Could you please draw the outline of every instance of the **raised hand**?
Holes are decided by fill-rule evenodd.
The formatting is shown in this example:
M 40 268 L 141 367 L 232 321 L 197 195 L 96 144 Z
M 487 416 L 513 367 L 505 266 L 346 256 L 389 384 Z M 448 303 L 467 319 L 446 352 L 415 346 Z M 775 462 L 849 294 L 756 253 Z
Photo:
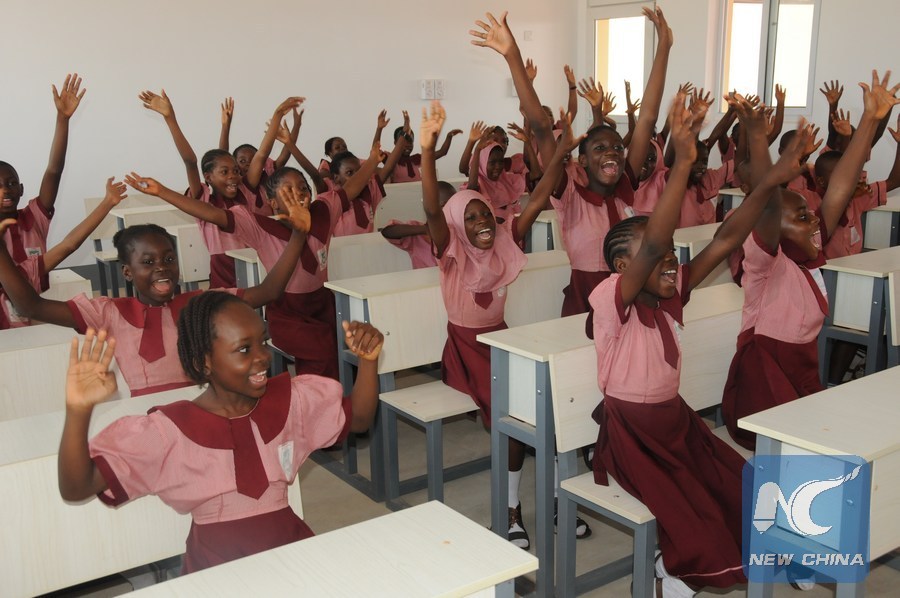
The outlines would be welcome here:
M 221 125 L 229 125 L 232 121 L 234 110 L 234 102 L 232 97 L 226 97 L 221 105 Z
M 775 95 L 776 103 L 780 105 L 784 105 L 786 98 L 786 89 L 780 85 L 776 83 L 775 91 Z
M 741 95 L 734 92 L 731 92 L 724 98 L 728 104 L 730 109 L 734 111 L 738 118 L 744 130 L 751 132 L 755 131 L 765 133 L 767 125 L 766 119 L 763 111 L 757 110 L 749 100 Z
M 589 79 L 582 79 L 579 83 L 578 95 L 588 101 L 592 107 L 597 107 L 602 106 L 604 99 L 604 95 L 602 87 L 600 84 L 595 82 L 593 76 Z
M 779 159 L 766 174 L 770 182 L 777 185 L 789 182 L 798 176 L 802 170 L 801 160 L 811 152 L 810 148 L 817 148 L 821 143 L 821 139 L 817 144 L 815 140 L 818 130 L 801 118 L 798 124 L 796 136 L 781 153 Z
M 342 325 L 345 335 L 345 341 L 349 349 L 360 358 L 370 361 L 377 360 L 384 342 L 384 338 L 381 332 L 369 324 L 354 321 L 354 322 L 343 321 Z
M 626 104 L 626 114 L 634 116 L 640 108 L 640 98 L 632 102 L 631 95 L 631 87 L 630 82 L 626 80 L 624 83 L 625 84 Z
M 567 153 L 574 151 L 586 136 L 586 133 L 579 136 L 575 137 L 573 130 L 572 123 L 573 119 L 572 115 L 561 108 L 559 112 L 560 114 L 560 121 L 563 125 L 562 133 L 557 143 L 558 146 L 562 146 L 562 152 Z
M 300 194 L 299 190 L 292 186 L 283 185 L 277 189 L 277 195 L 287 210 L 286 214 L 276 214 L 275 218 L 286 222 L 294 229 L 300 232 L 308 232 L 311 227 L 311 216 L 309 210 L 309 194 L 304 196 Z
M 291 139 L 295 144 L 297 140 L 299 135 L 300 129 L 302 125 L 302 119 L 305 109 L 298 111 L 295 107 L 292 111 L 292 116 Z
M 430 113 L 427 109 L 423 108 L 422 120 L 420 128 L 420 143 L 423 150 L 435 148 L 437 141 L 446 118 L 446 113 L 443 107 L 439 101 L 435 100 L 431 102 Z M 474 132 L 479 124 L 482 128 L 482 132 L 487 129 L 480 120 L 478 123 L 473 124 L 472 131 Z
M 377 125 L 376 125 L 378 129 L 382 129 L 386 128 L 390 121 L 391 120 L 387 117 L 387 113 L 386 109 L 382 109 L 379 113 L 377 117 Z
M 84 342 L 80 352 L 78 337 L 72 339 L 69 363 L 66 380 L 66 408 L 82 411 L 88 410 L 111 397 L 117 389 L 116 377 L 109 369 L 114 353 L 116 342 L 114 338 L 108 338 L 105 329 L 96 334 L 93 328 L 89 328 L 86 333 Z
M 896 130 L 889 127 L 888 129 L 896 143 L 900 143 L 900 114 L 898 114 L 897 124 L 897 128 Z
M 831 118 L 834 129 L 840 136 L 848 137 L 852 135 L 853 130 L 850 121 L 850 112 L 849 110 L 845 113 L 843 109 L 838 110 L 838 111 L 831 113 Z
M 508 131 L 512 137 L 524 143 L 529 143 L 529 137 L 527 131 L 514 122 L 510 122 L 507 126 Z
M 694 90 L 694 85 L 690 82 L 686 82 L 678 86 L 677 93 L 683 93 L 687 98 Z
M 610 114 L 616 107 L 615 101 L 615 97 L 611 92 L 607 92 L 603 97 L 602 110 L 604 116 Z
M 66 75 L 62 88 L 62 92 L 58 91 L 55 85 L 52 85 L 52 89 L 54 98 L 54 103 L 59 115 L 65 118 L 70 118 L 74 113 L 80 104 L 80 102 L 87 89 L 80 89 L 82 78 L 76 73 Z
M 288 127 L 286 121 L 282 120 L 276 132 L 276 140 L 285 145 L 289 144 L 293 139 L 291 131 Z
M 172 104 L 167 95 L 164 89 L 162 89 L 160 95 L 148 90 L 143 91 L 138 96 L 142 103 L 144 108 L 154 111 L 160 114 L 165 118 L 172 116 L 174 112 Z
M 142 193 L 158 196 L 161 191 L 161 186 L 155 179 L 143 177 L 134 172 L 132 172 L 124 177 L 124 182 L 129 186 Z
M 412 131 L 410 124 L 410 119 L 408 111 L 404 110 L 402 111 L 403 119 L 403 130 L 405 137 L 406 135 L 409 141 L 409 136 Z
M 746 97 L 747 101 L 755 108 L 760 105 L 761 101 L 761 100 L 757 95 L 753 94 Z
M 533 62 L 531 58 L 527 58 L 525 66 L 526 74 L 528 77 L 529 81 L 534 81 L 537 75 L 537 65 Z
M 273 117 L 278 119 L 279 121 L 290 111 L 298 107 L 305 101 L 305 97 L 294 96 L 286 98 L 281 104 L 276 107 Z
M 455 136 L 459 135 L 463 133 L 463 131 L 464 130 L 456 128 L 458 129 L 453 129 L 448 132 L 447 134 L 447 138 L 451 138 Z
M 658 6 L 653 9 L 646 7 L 642 9 L 644 15 L 654 24 L 660 48 L 661 47 L 671 47 L 674 41 L 674 37 L 672 31 L 667 22 L 661 9 Z
M 104 200 L 109 202 L 114 206 L 118 205 L 123 200 L 127 197 L 126 192 L 127 188 L 124 182 L 115 182 L 113 177 L 108 177 L 106 185 L 106 191 Z
M 705 92 L 704 88 L 697 88 L 691 93 L 690 98 L 689 109 L 692 113 L 694 122 L 698 121 L 703 122 L 708 111 L 713 102 L 713 100 L 710 92 Z
M 844 89 L 837 79 L 830 82 L 826 81 L 820 91 L 825 97 L 832 111 L 837 108 L 839 101 L 842 96 Z
M 470 130 L 468 140 L 473 143 L 476 142 L 483 137 L 487 129 L 487 127 L 483 121 L 479 120 L 472 124 Z
M 568 64 L 565 64 L 563 70 L 569 87 L 571 88 L 576 85 L 576 80 L 574 72 Z
M 692 163 L 697 160 L 696 135 L 692 128 L 694 121 L 691 111 L 685 108 L 686 95 L 681 92 L 677 92 L 669 115 L 670 129 L 670 139 L 676 153 L 676 160 L 681 160 L 686 163 Z
M 858 83 L 864 89 L 864 115 L 869 115 L 879 120 L 885 117 L 895 104 L 900 103 L 900 98 L 896 97 L 897 92 L 900 87 L 900 83 L 888 88 L 891 71 L 889 70 L 885 71 L 884 77 L 879 81 L 877 70 L 873 70 L 871 87 L 863 82 Z
M 499 20 L 494 17 L 491 13 L 486 13 L 488 24 L 478 19 L 475 24 L 484 31 L 469 30 L 469 34 L 476 38 L 471 40 L 471 44 L 482 47 L 488 47 L 496 51 L 503 56 L 507 56 L 516 46 L 515 40 L 508 26 L 507 19 L 507 13 L 505 10 L 500 16 Z

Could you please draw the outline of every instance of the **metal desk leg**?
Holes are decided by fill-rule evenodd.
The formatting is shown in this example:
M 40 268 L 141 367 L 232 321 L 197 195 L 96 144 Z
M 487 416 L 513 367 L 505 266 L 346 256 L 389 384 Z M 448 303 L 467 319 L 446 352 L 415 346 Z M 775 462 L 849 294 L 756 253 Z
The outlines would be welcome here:
M 509 494 L 508 485 L 509 481 L 508 466 L 509 453 L 508 436 L 500 432 L 499 422 L 502 417 L 507 417 L 509 413 L 509 395 L 508 372 L 509 354 L 492 346 L 491 351 L 491 495 L 491 511 L 492 531 L 506 540 L 508 529 L 508 506 Z
M 554 548 L 554 527 L 553 522 L 554 500 L 554 479 L 555 441 L 552 406 L 552 399 L 550 393 L 549 363 L 536 363 L 536 394 L 537 400 L 536 421 L 537 425 L 535 442 L 536 462 L 536 553 L 540 566 L 537 574 L 536 595 L 541 596 L 553 596 Z

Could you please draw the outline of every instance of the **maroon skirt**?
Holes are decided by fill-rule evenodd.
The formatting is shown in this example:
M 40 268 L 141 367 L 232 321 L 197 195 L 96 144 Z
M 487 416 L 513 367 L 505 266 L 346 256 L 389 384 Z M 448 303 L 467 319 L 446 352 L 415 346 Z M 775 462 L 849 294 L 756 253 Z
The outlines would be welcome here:
M 723 419 L 732 438 L 740 445 L 750 450 L 755 450 L 756 434 L 738 428 L 737 421 L 741 418 L 825 389 L 819 379 L 817 340 L 801 344 L 790 343 L 755 334 L 752 328 L 739 335 L 737 350 L 731 364 L 723 394 L 722 409 Z
M 284 293 L 281 298 L 267 306 L 266 315 L 272 340 L 276 347 L 294 357 L 297 374 L 314 374 L 338 379 L 338 358 L 336 338 L 336 310 L 334 296 L 329 289 L 324 287 L 308 293 Z
M 312 531 L 303 520 L 298 517 L 289 506 L 277 511 L 231 521 L 199 525 L 193 522 L 186 542 L 186 550 L 182 573 L 187 574 L 314 536 Z
M 235 264 L 234 259 L 224 253 L 220 254 L 210 254 L 210 289 L 214 289 L 223 288 L 228 289 L 237 287 Z
M 482 414 L 484 425 L 489 428 L 491 423 L 491 392 L 490 347 L 476 340 L 477 335 L 509 328 L 505 322 L 484 328 L 467 328 L 448 322 L 448 338 L 443 351 L 442 360 L 442 379 L 445 384 L 470 396 L 478 406 Z
M 590 309 L 589 296 L 597 285 L 611 275 L 611 272 L 605 271 L 590 272 L 575 269 L 571 269 L 570 282 L 568 286 L 563 289 L 564 297 L 561 313 L 561 317 L 564 317 L 588 312 Z
M 607 395 L 593 413 L 593 418 L 601 425 L 593 461 L 595 482 L 607 485 L 607 471 L 628 492 L 643 502 L 657 519 L 659 542 L 667 570 L 687 583 L 698 586 L 729 587 L 746 581 L 742 568 L 741 552 L 742 524 L 741 499 L 743 458 L 713 434 L 699 416 L 678 396 L 665 402 L 648 404 L 623 401 Z

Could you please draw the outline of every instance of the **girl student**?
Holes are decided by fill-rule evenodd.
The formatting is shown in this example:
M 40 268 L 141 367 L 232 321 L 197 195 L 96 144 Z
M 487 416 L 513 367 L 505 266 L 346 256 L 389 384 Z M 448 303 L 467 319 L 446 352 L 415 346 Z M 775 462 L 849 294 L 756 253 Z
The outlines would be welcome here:
M 631 204 L 637 181 L 634 175 L 644 163 L 662 96 L 669 53 L 673 41 L 672 33 L 660 8 L 645 9 L 644 13 L 655 26 L 659 42 L 647 84 L 640 113 L 626 158 L 621 136 L 612 128 L 605 126 L 593 127 L 579 146 L 579 163 L 587 174 L 587 185 L 581 186 L 572 175 L 564 174 L 550 201 L 557 211 L 564 243 L 572 268 L 570 284 L 566 287 L 562 315 L 567 316 L 588 311 L 588 295 L 599 282 L 609 276 L 608 268 L 601 260 L 603 240 L 609 228 L 623 218 L 632 214 Z M 505 12 L 498 20 L 488 12 L 488 23 L 477 21 L 481 31 L 472 30 L 473 44 L 494 49 L 506 59 L 523 108 L 537 140 L 542 161 L 548 163 L 554 151 L 551 123 L 546 118 L 537 95 L 529 82 L 518 45 L 508 26 Z
M 481 193 L 489 203 L 499 223 L 507 223 L 522 212 L 520 200 L 526 189 L 526 177 L 524 172 L 516 173 L 505 170 L 504 163 L 506 148 L 493 140 L 490 132 L 485 132 L 472 152 L 472 163 L 469 170 L 469 178 L 465 188 Z
M 79 248 L 112 209 L 118 205 L 126 196 L 124 183 L 114 183 L 112 177 L 107 180 L 105 196 L 93 211 L 81 222 L 72 229 L 60 243 L 50 248 L 43 254 L 29 256 L 22 262 L 15 265 L 21 275 L 38 294 L 48 289 L 48 274 Z M 2 287 L 0 285 L 0 330 L 28 326 L 32 324 L 31 320 L 18 312 Z M 15 225 L 16 221 L 12 219 L 0 220 L 0 236 L 10 226 Z
M 693 586 L 728 587 L 745 581 L 741 563 L 741 477 L 744 460 L 716 436 L 678 394 L 682 362 L 676 327 L 692 290 L 750 233 L 760 216 L 780 218 L 780 206 L 769 198 L 781 182 L 789 181 L 799 170 L 799 158 L 813 131 L 807 126 L 773 168 L 766 152 L 764 118 L 738 97 L 738 110 L 748 134 L 761 140 L 762 153 L 753 157 L 768 165 L 765 177 L 721 228 L 713 241 L 687 265 L 679 266 L 672 239 L 691 169 L 697 154 L 696 139 L 703 117 L 684 109 L 684 94 L 678 93 L 673 106 L 670 137 L 677 153 L 669 179 L 653 215 L 628 218 L 612 227 L 604 240 L 604 257 L 614 273 L 596 287 L 589 298 L 593 311 L 590 322 L 598 357 L 598 384 L 604 397 L 592 416 L 600 425 L 593 463 L 595 482 L 606 485 L 608 472 L 631 494 L 646 504 L 657 519 L 661 554 L 656 563 L 657 596 L 694 596 Z
M 724 420 L 732 437 L 740 444 L 750 449 L 755 446 L 755 435 L 737 428 L 737 419 L 824 389 L 818 371 L 817 339 L 828 309 L 822 277 L 818 269 L 825 261 L 822 249 L 838 226 L 857 185 L 865 158 L 879 123 L 900 99 L 896 97 L 900 84 L 888 89 L 890 71 L 880 80 L 873 70 L 871 86 L 860 83 L 864 91 L 864 111 L 857 129 L 845 153 L 835 167 L 819 210 L 811 211 L 802 196 L 786 189 L 780 195 L 780 211 L 759 221 L 752 237 L 744 243 L 742 286 L 746 292 L 741 330 L 724 390 L 722 407 Z M 751 183 L 757 181 L 765 171 L 765 163 L 751 153 Z M 805 155 L 811 154 L 817 146 L 808 146 Z
M 414 142 L 414 135 L 410 127 L 409 114 L 405 109 L 402 113 L 404 118 L 404 125 L 396 128 L 393 134 L 395 145 L 402 134 L 406 137 L 407 144 L 396 165 L 391 175 L 390 182 L 395 183 L 421 181 L 421 154 L 411 154 Z M 445 156 L 449 151 L 453 137 L 462 133 L 462 129 L 453 129 L 446 134 L 443 144 L 435 153 L 435 158 L 439 159 Z
M 375 170 L 380 148 L 376 144 L 364 166 L 339 189 L 322 195 L 313 202 L 307 180 L 296 169 L 285 167 L 275 172 L 267 181 L 268 193 L 273 211 L 279 216 L 289 212 L 290 205 L 284 202 L 286 197 L 308 209 L 310 225 L 300 251 L 300 266 L 290 272 L 285 292 L 267 306 L 266 316 L 271 326 L 273 341 L 276 346 L 294 357 L 297 371 L 338 378 L 336 338 L 333 333 L 336 316 L 333 293 L 323 286 L 327 278 L 327 255 L 329 243 L 343 213 L 342 200 L 354 197 L 365 189 Z M 133 187 L 157 196 L 199 220 L 227 233 L 242 245 L 254 248 L 267 270 L 277 264 L 292 238 L 291 229 L 276 221 L 250 212 L 240 205 L 225 208 L 209 203 L 197 202 L 166 187 L 155 180 L 133 173 L 124 180 Z M 266 136 L 274 135 L 280 121 L 272 118 Z
M 221 105 L 221 127 L 219 145 L 220 150 L 229 151 L 230 143 L 230 131 L 234 113 L 234 99 L 228 96 Z M 256 189 L 256 197 L 268 206 L 265 196 L 260 195 L 260 190 L 264 187 L 266 177 L 285 165 L 290 157 L 289 150 L 284 146 L 276 160 L 266 157 L 260 179 Z M 245 186 L 249 186 L 246 178 L 258 150 L 254 146 L 245 143 L 236 147 L 232 153 L 244 179 Z M 292 110 L 293 124 L 291 130 L 292 137 L 296 140 L 301 125 L 303 111 L 297 112 L 296 108 Z
M 80 88 L 82 80 L 77 73 L 66 75 L 61 92 L 52 84 L 55 107 L 57 111 L 56 124 L 47 167 L 43 176 L 38 196 L 30 200 L 23 209 L 18 207 L 24 192 L 24 188 L 14 167 L 9 162 L 0 161 L 0 220 L 12 219 L 17 221 L 6 228 L 2 235 L 3 242 L 16 263 L 20 263 L 30 256 L 45 253 L 50 221 L 54 213 L 54 208 L 66 158 L 70 119 L 79 106 L 86 90 Z M 44 281 L 42 290 L 47 290 L 49 281 Z
M 508 285 L 514 281 L 528 260 L 517 245 L 546 204 L 554 182 L 562 168 L 563 157 L 575 145 L 569 124 L 551 160 L 547 161 L 547 174 L 538 185 L 524 211 L 507 226 L 498 226 L 493 210 L 484 196 L 471 189 L 454 194 L 443 208 L 439 204 L 434 149 L 445 119 L 444 108 L 435 100 L 430 115 L 424 113 L 421 130 L 423 200 L 428 230 L 439 265 L 441 292 L 448 315 L 448 338 L 442 356 L 443 380 L 445 384 L 470 395 L 481 411 L 484 424 L 490 426 L 490 353 L 487 346 L 475 340 L 478 334 L 506 328 L 504 313 Z M 526 550 L 530 543 L 522 522 L 518 491 L 524 457 L 524 444 L 511 438 L 509 464 L 510 475 L 509 540 Z
M 326 140 L 324 148 L 326 157 L 321 160 L 318 169 L 321 175 L 328 183 L 330 189 L 330 184 L 334 176 L 334 172 L 332 168 L 332 164 L 335 157 L 349 152 L 348 146 L 345 140 L 340 137 L 333 137 Z M 373 140 L 373 143 L 381 143 L 382 133 L 390 122 L 390 118 L 387 117 L 387 111 L 383 109 L 378 113 L 376 128 Z M 388 156 L 382 153 L 378 158 L 378 162 L 384 162 Z
M 256 194 L 249 185 L 258 185 L 266 160 L 274 143 L 274 135 L 271 141 L 264 139 L 246 175 L 242 175 L 234 158 L 225 150 L 215 149 L 204 153 L 198 170 L 196 155 L 185 137 L 178 124 L 172 104 L 163 89 L 160 95 L 147 91 L 142 92 L 140 97 L 145 107 L 163 115 L 177 149 L 184 163 L 188 181 L 187 195 L 192 199 L 218 206 L 226 209 L 234 205 L 242 205 L 255 212 L 268 216 L 272 214 L 270 206 L 264 201 L 261 205 Z M 234 259 L 226 255 L 227 250 L 245 248 L 242 243 L 226 232 L 203 221 L 197 221 L 201 234 L 210 254 L 210 286 L 216 288 L 232 288 L 236 286 L 236 279 Z M 292 97 L 287 99 L 276 109 L 273 119 L 280 123 L 285 114 L 303 102 L 304 98 Z
M 192 380 L 179 369 L 175 350 L 176 322 L 179 313 L 189 299 L 203 291 L 175 295 L 179 272 L 177 256 L 172 237 L 161 227 L 151 224 L 132 226 L 117 232 L 113 240 L 124 278 L 134 284 L 135 297 L 111 298 L 103 296 L 93 299 L 80 295 L 66 302 L 50 300 L 40 297 L 20 275 L 6 252 L 0 249 L 0 283 L 9 295 L 18 311 L 28 317 L 44 322 L 73 328 L 81 334 L 89 329 L 106 330 L 120 342 L 119 366 L 133 397 L 190 385 Z M 287 219 L 294 230 L 287 248 L 279 261 L 260 285 L 246 289 L 228 289 L 230 293 L 240 296 L 254 307 L 261 307 L 278 299 L 282 294 L 300 255 L 310 223 L 309 212 L 295 196 L 286 196 L 283 200 L 288 207 Z
M 66 389 L 66 414 L 58 461 L 60 494 L 67 501 L 80 501 L 95 495 L 112 507 L 152 493 L 180 513 L 190 513 L 193 520 L 187 539 L 183 573 L 189 573 L 315 535 L 288 505 L 287 491 L 310 452 L 333 444 L 350 432 L 364 432 L 373 421 L 378 395 L 376 365 L 383 339 L 377 330 L 366 324 L 344 322 L 347 345 L 359 358 L 359 371 L 350 397 L 343 398 L 339 382 L 311 375 L 266 377 L 271 358 L 265 324 L 252 307 L 232 294 L 210 291 L 193 297 L 179 314 L 177 352 L 185 377 L 207 388 L 195 399 L 155 407 L 146 415 L 121 417 L 89 440 L 88 431 L 93 407 L 111 397 L 117 386 L 109 367 L 116 344 L 115 337 L 89 330 L 79 353 L 77 339 L 73 339 Z

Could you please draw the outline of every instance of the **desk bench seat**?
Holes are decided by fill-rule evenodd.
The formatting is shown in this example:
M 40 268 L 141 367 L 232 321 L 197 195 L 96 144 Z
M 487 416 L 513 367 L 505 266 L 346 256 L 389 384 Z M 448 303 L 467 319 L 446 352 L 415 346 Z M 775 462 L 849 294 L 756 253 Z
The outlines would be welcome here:
M 414 422 L 425 429 L 426 438 L 428 500 L 443 500 L 443 485 L 445 474 L 443 466 L 442 427 L 444 419 L 476 411 L 478 407 L 469 395 L 458 391 L 438 381 L 381 394 L 383 414 L 381 422 L 385 439 L 397 439 L 397 416 Z M 401 496 L 397 442 L 386 442 L 385 468 L 386 500 L 395 500 Z M 471 473 L 488 469 L 490 465 L 489 456 L 464 464 L 455 470 L 452 479 Z

